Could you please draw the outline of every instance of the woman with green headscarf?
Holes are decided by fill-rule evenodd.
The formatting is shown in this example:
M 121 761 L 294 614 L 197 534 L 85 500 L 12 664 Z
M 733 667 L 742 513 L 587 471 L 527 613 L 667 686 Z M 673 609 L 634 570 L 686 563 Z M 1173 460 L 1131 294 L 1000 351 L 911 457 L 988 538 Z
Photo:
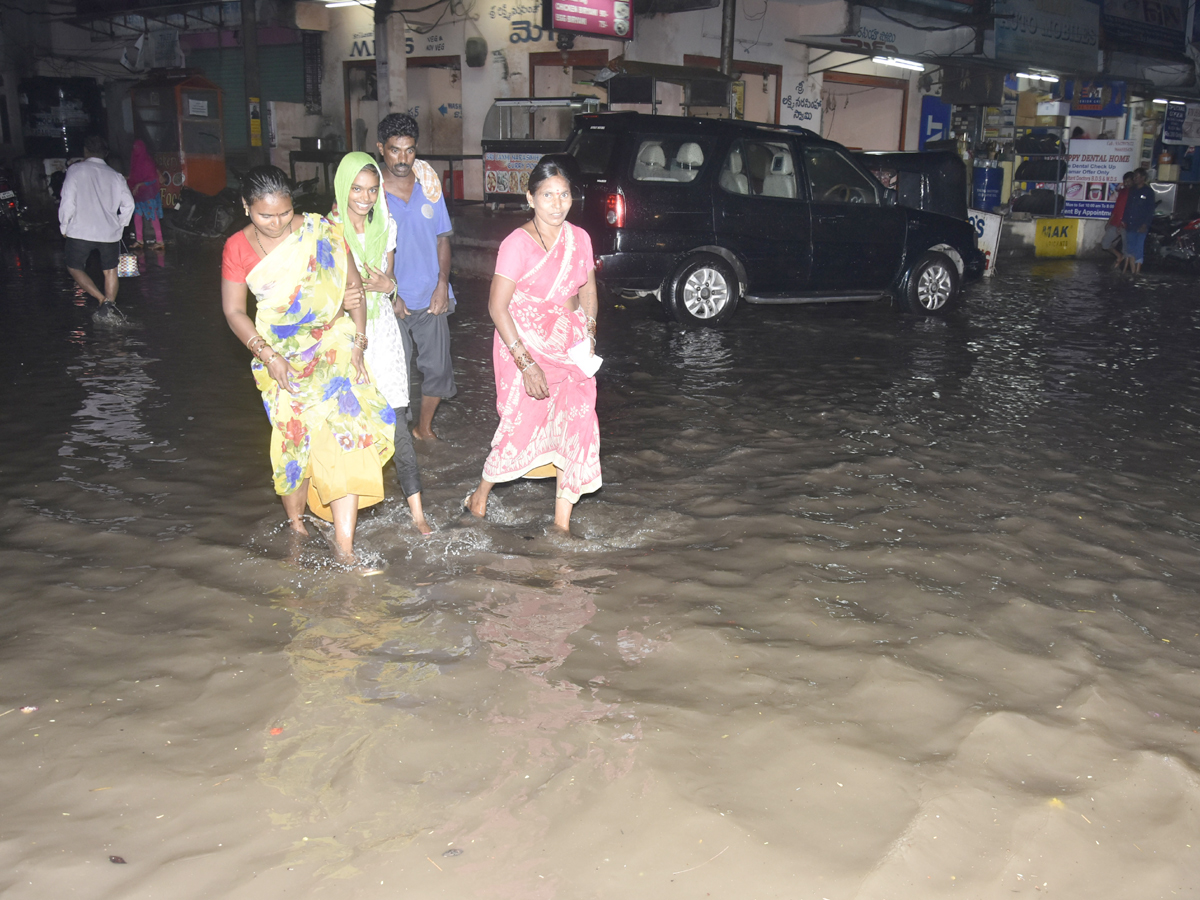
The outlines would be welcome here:
M 351 152 L 341 159 L 335 178 L 336 207 L 329 219 L 343 223 L 344 237 L 359 268 L 366 294 L 368 343 L 365 359 L 377 387 L 396 412 L 395 459 L 399 480 L 418 529 L 423 535 L 432 532 L 423 514 L 420 477 L 410 429 L 407 425 L 409 399 L 408 366 L 395 313 L 396 284 L 392 276 L 397 229 L 384 204 L 377 205 L 381 186 L 381 173 L 375 161 L 367 153 Z

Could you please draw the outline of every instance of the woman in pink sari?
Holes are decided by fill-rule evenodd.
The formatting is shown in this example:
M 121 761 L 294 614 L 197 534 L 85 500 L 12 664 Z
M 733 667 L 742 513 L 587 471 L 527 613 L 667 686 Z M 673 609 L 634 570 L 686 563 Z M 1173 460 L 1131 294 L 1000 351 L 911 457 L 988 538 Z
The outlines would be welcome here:
M 493 485 L 523 477 L 557 477 L 554 527 L 568 533 L 572 509 L 581 496 L 601 487 L 594 353 L 598 305 L 591 241 L 585 231 L 565 221 L 572 203 L 570 178 L 553 157 L 542 158 L 529 176 L 527 199 L 535 214 L 530 222 L 510 234 L 501 245 L 489 300 L 489 312 L 496 327 L 493 354 L 500 422 L 477 489 L 466 499 L 466 510 L 482 519 Z

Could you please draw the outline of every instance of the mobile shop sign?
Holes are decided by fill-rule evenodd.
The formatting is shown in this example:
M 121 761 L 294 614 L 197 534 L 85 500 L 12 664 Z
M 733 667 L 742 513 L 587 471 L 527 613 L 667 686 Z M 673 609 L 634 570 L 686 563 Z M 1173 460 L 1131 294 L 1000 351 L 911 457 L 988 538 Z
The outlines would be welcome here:
M 1081 72 L 1094 72 L 1098 70 L 1100 6 L 1087 0 L 1057 0 L 1051 4 L 1035 0 L 995 0 L 995 59 L 1003 61 L 1034 65 L 1046 65 L 1049 60 L 1056 66 Z
M 561 31 L 626 40 L 633 40 L 632 0 L 543 0 L 543 28 L 550 31 Z
M 1178 102 L 1171 102 L 1167 108 L 1163 129 L 1162 139 L 1164 143 L 1194 146 L 1200 145 L 1200 104 L 1185 104 Z
M 1002 227 L 1003 219 L 1001 215 L 974 209 L 968 209 L 968 221 L 975 233 L 978 247 L 985 255 L 985 276 L 992 276 L 995 271 L 995 264 Z
M 1086 140 L 1070 140 L 1068 148 L 1065 201 L 1062 215 L 1069 217 L 1106 219 L 1111 215 L 1124 173 L 1135 169 L 1133 141 Z

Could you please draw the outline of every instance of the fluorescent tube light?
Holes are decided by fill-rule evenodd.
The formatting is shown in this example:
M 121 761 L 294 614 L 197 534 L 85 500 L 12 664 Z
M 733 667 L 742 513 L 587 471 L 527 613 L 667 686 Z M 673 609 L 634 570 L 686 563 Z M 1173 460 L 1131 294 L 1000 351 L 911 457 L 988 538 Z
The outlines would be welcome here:
M 1177 105 L 1184 106 L 1187 104 L 1183 101 L 1171 100 L 1168 105 Z
M 923 64 L 913 61 L 905 59 L 893 57 L 875 56 L 871 61 L 877 64 L 891 66 L 914 71 L 924 71 Z
M 1060 79 L 1056 76 L 1037 73 L 1029 73 L 1019 72 L 1015 75 L 1020 78 L 1025 78 L 1030 80 L 1041 81 L 1052 83 L 1057 83 Z
M 1159 105 L 1168 105 L 1168 100 L 1164 98 L 1155 98 L 1152 102 Z
M 337 8 L 355 6 L 361 6 L 374 7 L 376 0 L 347 0 L 333 0 L 333 2 L 326 2 L 326 8 Z

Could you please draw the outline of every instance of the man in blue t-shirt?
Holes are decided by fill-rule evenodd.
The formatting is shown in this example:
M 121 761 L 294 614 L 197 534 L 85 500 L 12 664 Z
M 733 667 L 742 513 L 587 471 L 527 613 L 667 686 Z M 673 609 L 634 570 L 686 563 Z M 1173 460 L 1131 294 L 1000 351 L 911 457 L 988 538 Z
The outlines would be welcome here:
M 1148 185 L 1147 171 L 1143 168 L 1137 168 L 1134 173 L 1134 187 L 1128 192 L 1123 215 L 1123 223 L 1125 230 L 1125 243 L 1122 269 L 1130 268 L 1135 275 L 1140 272 L 1144 254 L 1144 247 L 1149 226 L 1154 219 L 1156 202 L 1153 190 Z
M 417 439 L 436 440 L 431 421 L 441 400 L 456 393 L 449 342 L 448 315 L 454 311 L 454 296 L 448 280 L 451 264 L 450 236 L 452 229 L 444 198 L 429 200 L 414 169 L 419 128 L 415 118 L 403 113 L 392 113 L 379 122 L 377 147 L 382 157 L 383 187 L 389 213 L 398 225 L 393 275 L 397 283 L 399 316 L 406 355 L 411 360 L 415 345 L 417 366 L 422 374 L 422 399 L 418 422 L 412 433 Z

